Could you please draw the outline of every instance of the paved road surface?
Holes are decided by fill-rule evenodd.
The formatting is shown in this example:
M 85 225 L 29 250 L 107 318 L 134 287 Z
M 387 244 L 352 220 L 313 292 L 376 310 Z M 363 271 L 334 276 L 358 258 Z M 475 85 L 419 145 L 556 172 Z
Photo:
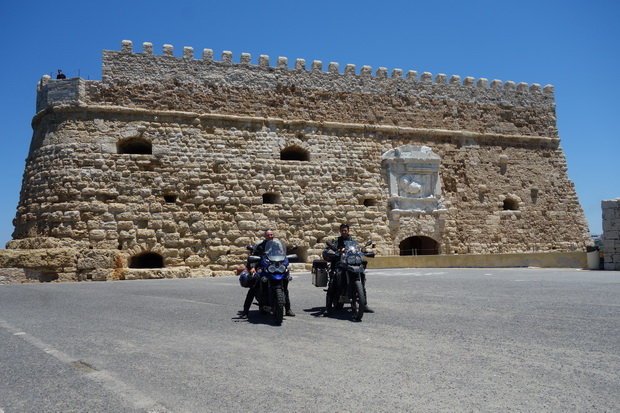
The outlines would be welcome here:
M 286 319 L 280 327 L 254 310 L 250 321 L 238 319 L 245 292 L 234 278 L 0 285 L 0 413 L 27 412 L 455 412 L 467 411 L 604 412 L 620 411 L 620 272 L 540 269 L 399 269 L 368 271 L 369 304 L 377 311 L 356 324 L 345 310 L 335 318 L 322 318 L 324 292 L 312 286 L 309 273 L 296 275 L 290 287 L 296 317 Z

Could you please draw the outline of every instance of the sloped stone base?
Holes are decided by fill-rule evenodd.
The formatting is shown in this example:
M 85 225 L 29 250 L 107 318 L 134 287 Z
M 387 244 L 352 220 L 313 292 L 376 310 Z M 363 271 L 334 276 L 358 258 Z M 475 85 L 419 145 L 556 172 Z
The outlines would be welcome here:
M 40 248 L 38 249 L 12 249 L 0 250 L 0 283 L 18 283 L 39 282 L 106 281 L 175 278 L 189 278 L 230 276 L 235 274 L 234 270 L 224 271 L 215 271 L 204 268 L 192 268 L 188 266 L 180 266 L 164 268 L 127 268 L 128 254 L 118 250 L 62 248 Z

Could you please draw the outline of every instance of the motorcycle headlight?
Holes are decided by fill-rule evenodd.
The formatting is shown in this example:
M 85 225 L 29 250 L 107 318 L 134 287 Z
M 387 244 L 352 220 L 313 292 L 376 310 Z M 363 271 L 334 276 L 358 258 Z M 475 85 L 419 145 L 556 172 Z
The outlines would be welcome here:
M 347 257 L 347 264 L 352 265 L 360 265 L 362 260 L 360 256 L 355 255 L 351 255 Z
M 272 273 L 284 273 L 286 270 L 286 266 L 283 264 L 281 264 L 277 266 L 273 264 L 271 264 L 268 268 L 269 272 Z

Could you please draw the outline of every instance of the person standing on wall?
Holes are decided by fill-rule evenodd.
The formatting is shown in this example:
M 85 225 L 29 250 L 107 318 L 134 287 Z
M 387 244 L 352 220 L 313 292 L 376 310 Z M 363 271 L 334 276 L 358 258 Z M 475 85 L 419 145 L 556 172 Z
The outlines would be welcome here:
M 66 79 L 66 75 L 61 71 L 63 70 L 58 69 L 58 75 L 57 73 L 56 79 Z

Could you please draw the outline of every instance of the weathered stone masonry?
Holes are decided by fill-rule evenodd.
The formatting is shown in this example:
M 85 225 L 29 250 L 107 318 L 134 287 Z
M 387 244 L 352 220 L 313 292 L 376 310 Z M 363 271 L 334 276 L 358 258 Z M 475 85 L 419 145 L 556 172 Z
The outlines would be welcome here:
M 601 202 L 602 208 L 603 236 L 602 238 L 604 249 L 604 270 L 620 270 L 620 197 L 613 200 L 605 200 Z
M 14 240 L 6 246 L 16 250 L 55 248 L 73 253 L 76 259 L 61 266 L 32 265 L 33 270 L 63 279 L 113 279 L 152 276 L 226 275 L 245 260 L 244 246 L 259 239 L 261 229 L 271 227 L 290 244 L 298 243 L 305 268 L 320 254 L 326 238 L 336 235 L 339 223 L 348 221 L 357 237 L 374 240 L 378 254 L 397 254 L 410 239 L 418 239 L 435 246 L 440 254 L 583 250 L 591 243 L 586 222 L 567 170 L 557 131 L 553 87 L 483 79 L 437 76 L 379 68 L 373 76 L 371 68 L 329 64 L 325 72 L 322 63 L 297 59 L 291 69 L 286 58 L 278 58 L 274 68 L 268 56 L 260 56 L 257 66 L 246 53 L 234 64 L 231 52 L 224 52 L 220 61 L 214 61 L 212 51 L 206 48 L 201 59 L 195 59 L 193 49 L 185 47 L 181 58 L 174 57 L 172 46 L 164 45 L 163 55 L 154 55 L 152 44 L 144 43 L 142 53 L 134 53 L 132 43 L 124 40 L 121 51 L 103 51 L 103 81 L 41 79 L 32 137 L 15 224 Z M 127 269 L 156 266 L 160 269 Z

